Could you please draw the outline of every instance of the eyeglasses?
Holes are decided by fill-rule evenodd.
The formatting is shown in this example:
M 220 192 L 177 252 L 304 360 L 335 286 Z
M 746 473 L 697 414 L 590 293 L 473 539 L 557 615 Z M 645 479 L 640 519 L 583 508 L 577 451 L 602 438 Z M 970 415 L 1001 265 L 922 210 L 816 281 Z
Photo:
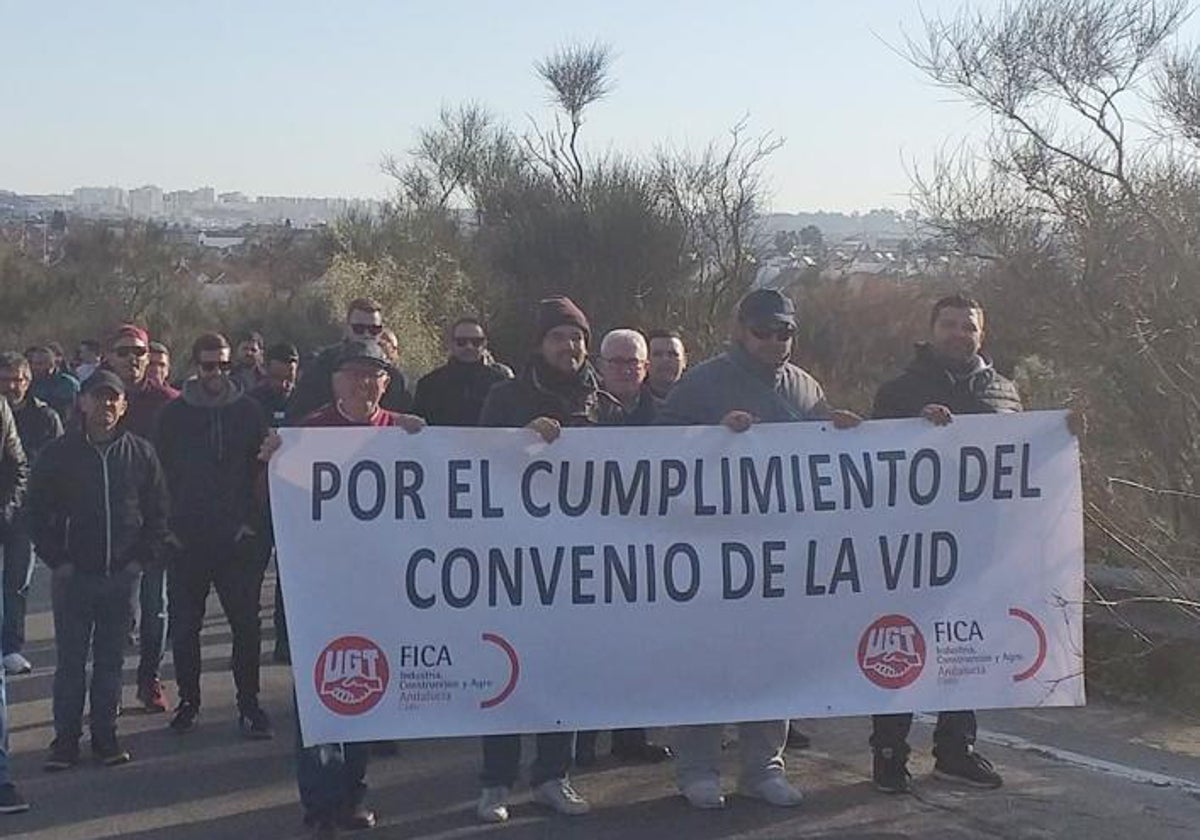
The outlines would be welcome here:
M 615 367 L 622 368 L 637 368 L 647 363 L 646 360 L 636 358 L 624 357 L 604 357 L 603 361 Z
M 200 370 L 211 373 L 219 369 L 223 372 L 229 372 L 233 367 L 233 362 L 229 360 L 223 360 L 219 361 L 201 361 L 197 363 Z
M 146 356 L 149 351 L 147 347 L 141 346 L 123 346 L 114 348 L 115 353 L 118 357 L 125 358 L 132 356 L 139 358 Z
M 782 326 L 765 328 L 751 328 L 750 331 L 758 340 L 766 340 L 773 339 L 780 342 L 785 342 L 793 339 L 796 334 L 795 328 L 786 325 Z
M 378 337 L 384 329 L 382 325 L 376 324 L 350 324 L 351 330 L 357 335 L 368 335 Z
M 476 347 L 482 347 L 486 342 L 486 337 L 455 337 L 454 342 L 459 347 L 465 347 L 469 346 Z

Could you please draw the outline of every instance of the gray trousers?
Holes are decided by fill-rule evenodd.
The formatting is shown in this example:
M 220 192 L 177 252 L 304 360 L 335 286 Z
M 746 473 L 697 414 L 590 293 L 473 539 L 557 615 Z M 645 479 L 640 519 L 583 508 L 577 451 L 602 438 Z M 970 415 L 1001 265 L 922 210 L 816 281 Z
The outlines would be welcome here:
M 752 787 L 771 777 L 784 775 L 783 753 L 787 732 L 787 720 L 737 723 L 740 758 L 740 785 Z M 673 734 L 677 783 L 681 790 L 701 781 L 713 781 L 719 783 L 723 724 L 676 727 Z

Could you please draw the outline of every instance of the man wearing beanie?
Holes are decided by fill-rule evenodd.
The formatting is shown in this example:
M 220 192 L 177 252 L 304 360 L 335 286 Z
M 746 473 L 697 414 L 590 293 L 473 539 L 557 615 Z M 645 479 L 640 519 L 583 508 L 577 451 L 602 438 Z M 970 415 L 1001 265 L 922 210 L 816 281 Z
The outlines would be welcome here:
M 555 440 L 561 428 L 622 424 L 625 414 L 619 402 L 599 387 L 599 380 L 588 361 L 587 348 L 591 330 L 586 315 L 567 297 L 551 297 L 538 303 L 535 351 L 520 377 L 493 385 L 483 405 L 479 425 L 487 427 L 525 427 L 534 430 L 548 442 Z M 534 801 L 565 815 L 579 815 L 589 812 L 589 804 L 573 790 L 567 776 L 572 759 L 575 732 L 538 733 L 536 740 L 537 754 L 530 773 Z M 497 735 L 483 737 L 482 793 L 476 813 L 485 822 L 507 822 L 509 795 L 520 768 L 521 739 L 520 735 Z

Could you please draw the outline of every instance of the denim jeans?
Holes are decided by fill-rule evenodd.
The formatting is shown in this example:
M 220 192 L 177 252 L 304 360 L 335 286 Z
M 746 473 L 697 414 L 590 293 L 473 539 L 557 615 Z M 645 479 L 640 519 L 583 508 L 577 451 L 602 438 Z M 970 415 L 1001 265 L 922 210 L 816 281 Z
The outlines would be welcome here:
M 4 655 L 22 652 L 25 640 L 27 596 L 34 566 L 32 544 L 25 518 L 19 515 L 0 546 L 3 553 L 3 619 L 0 623 L 0 650 Z
M 944 711 L 939 713 L 933 737 L 935 757 L 941 755 L 961 754 L 976 741 L 976 714 L 972 711 Z M 872 719 L 873 729 L 869 744 L 876 750 L 891 749 L 900 757 L 906 758 L 910 751 L 907 739 L 914 715 L 907 713 L 886 715 L 875 715 Z
M 138 591 L 139 611 L 139 655 L 138 678 L 139 685 L 157 678 L 165 651 L 168 629 L 167 573 L 165 567 L 147 570 L 143 573 Z
M 788 725 L 786 720 L 738 722 L 738 742 L 740 757 L 740 785 L 753 787 L 773 777 L 781 777 L 785 774 L 783 754 Z M 677 783 L 681 790 L 699 782 L 719 782 L 724 724 L 678 726 L 674 731 L 675 767 Z
M 481 783 L 483 787 L 513 787 L 519 774 L 521 751 L 521 735 L 494 735 L 482 737 L 483 764 Z M 548 781 L 566 778 L 573 759 L 575 732 L 552 732 L 536 734 L 536 755 L 531 770 L 531 786 L 536 787 Z
M 365 779 L 369 756 L 369 743 L 322 744 L 305 748 L 302 741 L 297 711 L 295 728 L 297 764 L 296 773 L 301 803 L 308 821 L 331 820 L 359 806 L 363 801 L 367 788 Z
M 112 735 L 115 731 L 122 686 L 123 648 L 132 615 L 132 601 L 140 575 L 120 569 L 112 575 L 75 571 L 66 577 L 56 573 L 52 581 L 52 599 L 57 659 L 53 688 L 53 709 L 56 737 L 65 740 L 78 740 L 82 733 L 82 722 L 85 703 L 90 698 L 90 726 L 93 737 Z M 93 664 L 89 691 L 87 679 L 87 663 L 90 651 Z

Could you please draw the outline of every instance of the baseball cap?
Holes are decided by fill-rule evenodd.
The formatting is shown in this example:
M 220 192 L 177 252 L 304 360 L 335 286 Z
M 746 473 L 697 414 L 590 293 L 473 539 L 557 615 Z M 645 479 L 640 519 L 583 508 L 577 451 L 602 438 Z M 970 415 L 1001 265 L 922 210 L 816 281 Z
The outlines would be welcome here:
M 381 369 L 392 371 L 392 366 L 378 341 L 354 339 L 345 342 L 337 358 L 337 370 L 348 363 L 355 361 L 368 362 L 376 365 Z
M 282 342 L 271 345 L 267 350 L 265 356 L 266 361 L 295 362 L 299 362 L 300 359 L 298 350 L 293 344 Z
M 784 324 L 796 327 L 796 309 L 792 300 L 775 289 L 757 289 L 748 293 L 741 298 L 737 308 L 737 320 L 743 324 L 752 325 Z
M 104 368 L 100 368 L 93 372 L 83 383 L 81 387 L 81 393 L 87 394 L 103 388 L 109 389 L 120 395 L 124 395 L 126 391 L 123 381 L 114 373 Z

